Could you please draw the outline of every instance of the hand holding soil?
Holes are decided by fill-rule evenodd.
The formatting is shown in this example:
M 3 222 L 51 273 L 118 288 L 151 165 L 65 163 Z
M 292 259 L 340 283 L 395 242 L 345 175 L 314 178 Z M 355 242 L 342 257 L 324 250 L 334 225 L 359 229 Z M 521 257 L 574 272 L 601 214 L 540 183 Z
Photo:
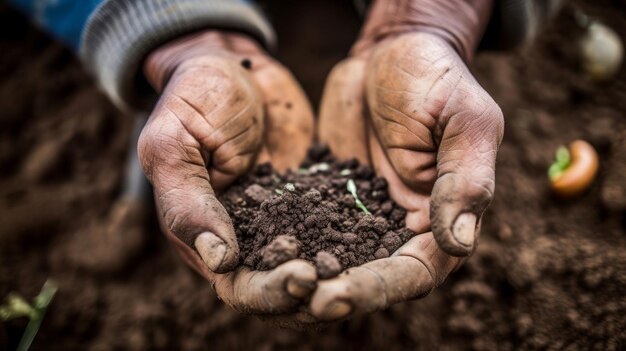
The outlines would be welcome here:
M 114 107 L 87 76 L 71 52 L 33 26 L 18 12 L 0 3 L 1 89 L 2 112 L 0 251 L 0 299 L 15 291 L 24 296 L 35 296 L 47 278 L 54 278 L 60 287 L 34 342 L 33 349 L 57 350 L 92 349 L 115 350 L 335 350 L 480 349 L 535 350 L 558 349 L 621 350 L 626 343 L 626 152 L 626 120 L 624 116 L 626 70 L 623 66 L 611 81 L 599 84 L 585 76 L 576 54 L 585 31 L 572 18 L 571 8 L 579 8 L 614 29 L 623 41 L 626 33 L 622 1 L 571 1 L 530 47 L 506 55 L 485 53 L 472 65 L 472 71 L 507 114 L 507 137 L 498 153 L 497 195 L 482 220 L 480 244 L 464 265 L 424 299 L 397 304 L 384 311 L 356 317 L 314 333 L 282 329 L 237 312 L 220 301 L 209 284 L 182 265 L 152 223 L 119 211 L 116 194 L 121 188 L 132 120 Z M 300 76 L 314 100 L 331 62 L 338 62 L 361 24 L 350 1 L 264 1 L 280 36 L 279 56 Z M 568 146 L 572 140 L 585 139 L 596 149 L 599 161 L 596 176 L 587 191 L 566 201 L 553 196 L 546 174 L 558 145 Z M 323 129 L 326 135 L 337 131 L 334 152 L 345 146 L 347 160 L 361 147 L 370 166 L 368 145 L 353 135 L 367 133 L 348 119 L 369 121 L 367 114 L 343 114 L 350 108 L 370 108 L 358 89 L 335 89 L 338 95 L 326 95 L 337 102 L 332 128 Z M 258 289 L 265 280 L 275 283 L 265 293 L 285 291 L 280 279 L 293 267 L 278 268 L 253 275 L 250 268 L 213 278 L 222 296 L 258 312 Z M 381 280 L 371 271 L 348 268 L 350 274 L 361 274 L 362 284 L 346 284 L 346 274 L 320 283 L 355 290 L 370 289 L 371 301 L 351 297 L 333 306 L 338 313 L 368 303 L 385 304 Z M 0 325 L 0 348 L 16 348 L 28 320 L 24 317 Z M 362 181 L 355 173 L 341 178 L 354 179 L 359 197 L 374 217 L 378 216 Z M 269 262 L 293 256 L 292 241 L 275 245 L 284 256 L 267 257 Z M 121 231 L 107 247 L 100 246 L 105 234 L 97 226 Z M 122 261 L 112 266 L 98 254 L 103 248 Z M 436 251 L 432 234 L 419 234 L 411 239 L 428 241 Z M 373 263 L 399 259 L 413 265 L 413 258 L 389 254 L 393 256 Z M 400 269 L 391 263 L 383 278 L 389 280 Z M 242 56 L 250 59 L 252 69 L 259 66 L 252 55 L 240 55 L 233 62 L 239 64 Z M 281 102 L 266 106 L 286 113 L 290 110 Z M 294 199 L 308 194 L 294 184 Z M 456 8 L 447 15 L 453 20 L 464 13 Z M 294 292 L 301 291 L 289 278 L 287 288 Z M 352 72 L 372 74 L 355 64 Z M 440 267 L 423 253 L 430 268 Z M 296 315 L 272 316 L 272 320 L 288 319 Z M 250 285 L 257 293 L 241 295 Z M 347 186 L 335 188 L 350 197 Z M 351 74 L 343 76 L 345 83 L 355 80 Z M 250 198 L 261 199 L 256 191 L 249 191 Z M 316 254 L 311 265 L 304 265 L 315 272 Z M 455 0 L 432 2 L 448 6 Z M 299 309 L 305 298 L 288 309 Z M 159 123 L 152 123 L 151 132 L 158 131 Z M 490 2 L 458 0 L 464 4 Z M 272 197 L 282 196 L 268 186 Z M 415 273 L 428 278 L 419 268 Z M 190 204 L 201 210 L 200 202 Z
M 292 261 L 265 272 L 258 272 L 239 265 L 239 248 L 231 220 L 214 193 L 223 189 L 257 162 L 271 162 L 279 169 L 298 166 L 312 140 L 312 110 L 302 91 L 288 71 L 264 53 L 252 39 L 238 34 L 210 31 L 184 37 L 157 49 L 147 58 L 144 69 L 149 81 L 162 95 L 142 133 L 137 150 L 145 173 L 153 185 L 162 227 L 183 259 L 210 281 L 223 301 L 238 311 L 259 314 L 277 314 L 288 311 L 312 291 L 316 279 L 314 266 L 304 261 Z
M 252 210 L 260 209 L 262 214 L 244 213 L 229 201 L 228 210 L 237 220 L 235 227 L 213 190 L 221 191 L 256 163 L 270 161 L 280 172 L 299 163 L 312 139 L 312 113 L 304 95 L 290 75 L 247 38 L 236 34 L 209 32 L 187 36 L 157 50 L 147 58 L 145 69 L 149 82 L 163 94 L 140 139 L 139 151 L 145 172 L 153 184 L 164 230 L 186 261 L 211 281 L 224 301 L 241 312 L 262 314 L 290 313 L 315 290 L 317 278 L 331 278 L 346 268 L 350 268 L 338 277 L 319 281 L 311 300 L 310 313 L 320 320 L 336 320 L 352 314 L 371 312 L 408 299 L 424 296 L 444 281 L 447 275 L 474 251 L 481 216 L 493 195 L 495 155 L 503 134 L 503 120 L 498 106 L 473 78 L 459 54 L 469 57 L 466 43 L 457 44 L 445 37 L 421 31 L 383 36 L 369 42 L 367 29 L 350 58 L 338 66 L 329 79 L 321 109 L 320 140 L 330 145 L 340 159 L 357 158 L 389 182 L 389 195 L 399 204 L 379 202 L 373 217 L 362 200 L 355 184 L 348 184 L 347 199 L 337 199 L 337 189 L 316 189 L 305 182 L 286 185 L 275 198 L 269 188 L 250 187 L 241 190 Z M 372 170 L 361 179 L 374 188 Z M 258 177 L 273 175 L 262 166 L 255 171 Z M 393 211 L 406 209 L 406 214 L 393 219 Z M 349 172 L 357 171 L 356 165 L 341 164 Z M 242 248 L 243 265 L 237 266 Z M 388 191 L 383 184 L 379 192 Z
M 334 279 L 320 282 L 311 302 L 312 313 L 323 320 L 342 318 L 350 314 L 373 312 L 401 301 L 424 296 L 444 281 L 448 274 L 474 251 L 481 217 L 493 196 L 496 152 L 503 135 L 503 118 L 498 106 L 476 81 L 453 46 L 439 36 L 418 31 L 405 34 L 392 35 L 368 45 L 357 45 L 352 56 L 335 67 L 327 82 L 320 115 L 320 140 L 328 144 L 340 159 L 356 156 L 363 162 L 371 164 L 378 174 L 388 179 L 390 196 L 401 206 L 407 209 L 406 226 L 417 233 L 425 233 L 412 238 L 389 258 L 375 261 L 351 269 Z

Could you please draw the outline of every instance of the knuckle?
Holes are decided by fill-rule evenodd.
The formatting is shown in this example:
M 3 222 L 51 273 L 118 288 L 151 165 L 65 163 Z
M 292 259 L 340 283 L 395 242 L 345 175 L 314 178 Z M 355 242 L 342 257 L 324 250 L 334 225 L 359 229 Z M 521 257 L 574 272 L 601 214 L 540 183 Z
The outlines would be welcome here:
M 170 175 L 163 172 L 163 168 L 172 162 L 181 158 L 186 154 L 185 147 L 179 137 L 170 137 L 164 134 L 155 132 L 149 129 L 144 129 L 138 140 L 137 149 L 139 161 L 148 179 L 154 184 L 156 177 L 161 176 L 169 177 Z
M 491 121 L 491 125 L 495 130 L 498 140 L 498 145 L 502 140 L 504 132 L 504 128 L 505 122 L 503 113 L 500 107 L 495 101 L 491 100 L 491 102 L 487 111 L 486 115 L 489 119 Z
M 168 230 L 174 235 L 190 247 L 194 247 L 194 242 L 198 233 L 199 235 L 201 226 L 188 209 L 178 204 L 166 203 L 167 209 L 162 212 L 163 221 L 166 228 Z
M 471 210 L 475 212 L 481 212 L 491 201 L 493 197 L 495 187 L 495 183 L 492 176 L 477 174 L 472 174 L 472 172 L 455 172 L 446 173 L 438 179 L 433 192 L 433 199 L 431 202 L 431 214 L 435 215 L 441 212 L 440 207 L 455 203 L 462 205 L 467 210 Z
M 154 149 L 158 148 L 156 139 L 155 134 L 146 128 L 145 128 L 140 135 L 137 144 L 137 152 L 140 164 L 146 176 L 152 181 L 152 170 L 154 166 L 155 160 Z
M 490 203 L 493 198 L 495 186 L 494 182 L 490 179 L 484 178 L 480 178 L 473 181 L 473 186 L 468 188 L 468 195 L 473 201 L 473 205 L 482 210 L 485 207 Z
M 184 238 L 190 224 L 189 216 L 185 210 L 181 207 L 180 202 L 172 201 L 171 196 L 161 196 L 159 200 L 162 202 L 163 208 L 162 214 L 163 220 L 168 230 L 178 237 L 182 239 Z M 173 190 L 168 193 L 171 194 Z
M 214 94 L 220 94 L 225 98 L 225 102 L 230 103 L 234 101 L 241 101 L 250 100 L 257 97 L 255 91 L 251 78 L 247 72 L 239 65 L 227 59 L 216 57 L 205 57 L 189 61 L 179 67 L 180 73 L 177 84 L 174 85 L 174 92 L 188 92 L 190 87 L 196 87 L 202 92 L 210 91 Z
M 482 102 L 482 103 L 474 105 L 474 112 L 479 116 L 479 120 L 482 126 L 490 130 L 494 130 L 502 134 L 501 131 L 503 131 L 504 125 L 504 118 L 503 113 L 499 105 L 493 100 L 491 96 L 487 93 L 483 91 L 482 97 L 477 100 Z
M 495 123 L 500 126 L 504 126 L 504 118 L 502 110 L 498 104 L 494 102 L 492 102 L 490 114 Z
M 315 276 L 315 269 L 310 263 L 300 260 L 292 260 L 280 266 L 276 269 L 281 271 L 281 274 L 285 277 L 290 277 L 298 279 L 306 279 L 311 278 L 311 275 Z
M 354 58 L 348 58 L 341 61 L 334 66 L 331 71 L 329 75 L 328 82 L 341 82 L 352 77 L 352 75 L 358 71 L 362 71 L 365 65 L 364 61 Z
M 274 273 L 267 277 L 271 281 L 288 279 L 287 278 L 299 275 L 301 270 L 303 267 L 302 262 L 294 260 L 285 263 L 275 268 L 273 272 Z

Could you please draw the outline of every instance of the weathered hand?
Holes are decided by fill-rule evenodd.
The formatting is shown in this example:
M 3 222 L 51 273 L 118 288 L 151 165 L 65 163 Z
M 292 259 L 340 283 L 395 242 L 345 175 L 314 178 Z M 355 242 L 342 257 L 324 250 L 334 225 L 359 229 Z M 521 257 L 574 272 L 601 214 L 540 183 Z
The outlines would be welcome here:
M 503 135 L 503 118 L 498 106 L 473 78 L 459 52 L 449 41 L 429 30 L 414 30 L 394 34 L 356 46 L 351 57 L 338 65 L 329 76 L 322 102 L 319 129 L 320 140 L 325 143 L 341 158 L 358 157 L 361 161 L 372 164 L 377 173 L 387 178 L 391 197 L 407 210 L 406 225 L 418 234 L 388 258 L 375 261 L 351 269 L 334 279 L 320 282 L 311 302 L 312 315 L 324 320 L 338 319 L 352 314 L 371 312 L 401 301 L 424 296 L 437 286 L 474 250 L 481 216 L 493 196 L 496 152 Z
M 286 263 L 271 271 L 259 272 L 238 266 L 239 250 L 231 220 L 215 194 L 248 170 L 256 162 L 270 161 L 280 170 L 295 166 L 302 160 L 312 139 L 313 125 L 312 111 L 305 95 L 287 70 L 264 53 L 253 40 L 239 34 L 209 31 L 187 36 L 159 48 L 150 54 L 144 65 L 145 77 L 162 95 L 142 133 L 138 150 L 143 169 L 153 186 L 162 228 L 182 257 L 197 271 L 211 281 L 221 299 L 238 311 L 259 314 L 274 314 L 290 312 L 314 289 L 316 281 L 315 269 L 310 263 L 298 260 Z

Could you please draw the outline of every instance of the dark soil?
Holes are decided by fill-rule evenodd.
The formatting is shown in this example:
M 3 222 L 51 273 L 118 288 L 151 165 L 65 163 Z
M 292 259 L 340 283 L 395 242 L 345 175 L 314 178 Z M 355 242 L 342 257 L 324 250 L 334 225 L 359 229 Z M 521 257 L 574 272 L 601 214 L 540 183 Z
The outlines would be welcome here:
M 249 175 L 244 177 L 221 196 L 222 202 L 233 220 L 241 251 L 241 261 L 246 265 L 261 270 L 271 269 L 284 262 L 298 257 L 316 263 L 319 277 L 330 278 L 349 268 L 380 258 L 387 257 L 415 234 L 404 226 L 405 211 L 389 198 L 386 179 L 376 176 L 369 166 L 359 164 L 356 159 L 337 163 L 326 146 L 316 145 L 311 148 L 300 170 L 282 175 L 275 171 L 269 163 L 256 166 Z M 356 206 L 355 199 L 347 189 L 349 180 L 356 185 L 358 197 L 368 210 L 367 214 Z M 295 238 L 290 243 L 284 236 Z M 281 235 L 279 242 L 273 240 Z
M 285 330 L 225 308 L 209 286 L 178 259 L 157 227 L 152 204 L 144 207 L 149 217 L 116 204 L 133 121 L 114 109 L 81 69 L 72 54 L 29 25 L 22 17 L 0 4 L 0 264 L 0 298 L 14 290 L 27 297 L 35 296 L 47 278 L 55 278 L 60 287 L 31 350 L 562 350 L 626 350 L 626 149 L 626 69 L 622 69 L 614 81 L 599 86 L 581 75 L 575 53 L 580 32 L 567 10 L 531 46 L 506 54 L 481 53 L 472 67 L 479 81 L 502 107 L 506 121 L 505 138 L 498 156 L 495 199 L 484 217 L 481 238 L 475 254 L 440 287 L 423 299 L 399 304 L 385 311 L 337 324 L 319 333 Z M 359 25 L 349 1 L 319 0 L 315 1 L 270 1 L 269 9 L 280 35 L 279 57 L 302 82 L 316 105 L 328 69 L 346 53 Z M 546 174 L 556 148 L 577 138 L 588 139 L 598 148 L 601 168 L 592 188 L 580 198 L 564 202 L 551 196 Z M 600 18 L 626 39 L 626 10 L 623 0 L 572 1 L 589 14 Z M 5 339 L 13 350 L 26 324 L 23 319 L 0 324 L 0 350 Z

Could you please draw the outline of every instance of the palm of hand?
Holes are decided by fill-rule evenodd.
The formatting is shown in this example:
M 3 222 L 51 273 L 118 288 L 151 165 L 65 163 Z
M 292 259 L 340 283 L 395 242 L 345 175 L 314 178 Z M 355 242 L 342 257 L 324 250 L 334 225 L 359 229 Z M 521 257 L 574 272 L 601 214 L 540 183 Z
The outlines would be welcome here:
M 474 79 L 453 48 L 444 41 L 429 34 L 417 32 L 383 40 L 365 52 L 343 62 L 332 72 L 327 83 L 320 116 L 320 140 L 328 143 L 341 159 L 356 155 L 362 161 L 371 163 L 378 173 L 388 179 L 391 197 L 408 211 L 405 224 L 419 235 L 408 242 L 390 258 L 372 262 L 353 269 L 351 273 L 320 284 L 312 300 L 313 313 L 323 319 L 341 318 L 348 313 L 369 312 L 406 299 L 425 295 L 440 283 L 462 261 L 446 253 L 462 256 L 468 255 L 474 248 L 477 219 L 491 199 L 494 184 L 493 177 L 496 150 L 502 136 L 502 118 L 498 107 Z M 424 233 L 431 229 L 434 233 Z
M 304 94 L 288 71 L 266 55 L 247 39 L 231 35 L 228 42 L 236 47 L 211 46 L 221 37 L 210 34 L 191 37 L 166 47 L 147 60 L 164 69 L 154 69 L 151 82 L 159 89 L 167 75 L 171 76 L 141 136 L 138 149 L 144 171 L 153 184 L 162 228 L 183 259 L 212 283 L 221 299 L 233 308 L 246 313 L 280 315 L 277 319 L 284 321 L 302 320 L 299 315 L 281 315 L 293 311 L 315 287 L 315 269 L 310 263 L 298 260 L 286 263 L 270 271 L 258 272 L 237 265 L 239 258 L 237 241 L 231 221 L 214 193 L 245 173 L 255 162 L 271 162 L 280 169 L 296 166 L 303 157 L 312 138 L 313 127 L 312 112 Z M 252 67 L 244 67 L 241 62 L 248 59 Z M 184 60 L 177 57 L 178 53 L 185 55 Z

